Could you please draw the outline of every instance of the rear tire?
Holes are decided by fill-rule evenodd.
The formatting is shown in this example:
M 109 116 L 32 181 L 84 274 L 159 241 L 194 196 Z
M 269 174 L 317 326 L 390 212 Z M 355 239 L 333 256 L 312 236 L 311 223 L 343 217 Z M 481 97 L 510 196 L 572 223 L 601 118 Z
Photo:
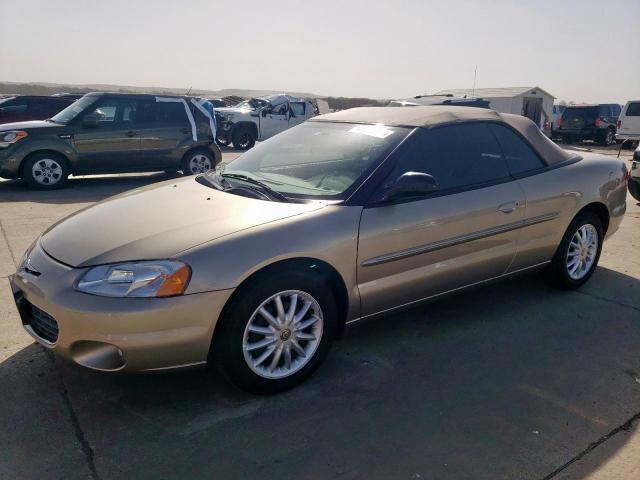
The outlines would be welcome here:
M 212 154 L 206 150 L 202 149 L 197 149 L 188 152 L 183 159 L 181 168 L 184 175 L 194 175 L 206 172 L 215 167 L 215 161 Z
M 241 127 L 235 130 L 232 135 L 232 139 L 234 148 L 241 150 L 247 150 L 253 147 L 255 143 L 256 138 L 253 132 L 249 128 Z
M 23 179 L 28 185 L 31 188 L 39 190 L 52 190 L 62 188 L 66 184 L 68 176 L 70 173 L 66 159 L 60 154 L 45 152 L 35 153 L 26 158 L 22 167 L 22 173 Z
M 605 146 L 609 146 L 615 142 L 615 132 L 613 129 L 609 128 L 606 131 L 601 134 L 599 141 L 600 145 Z
M 279 392 L 294 387 L 310 376 L 320 365 L 325 358 L 336 335 L 337 317 L 336 303 L 327 284 L 323 278 L 308 272 L 285 270 L 256 277 L 241 288 L 225 308 L 214 334 L 211 355 L 230 381 L 246 391 L 263 394 Z M 283 316 L 278 314 L 278 298 L 280 298 Z M 293 299 L 296 295 L 295 305 L 291 311 Z M 260 312 L 266 309 L 267 317 Z M 269 312 L 272 316 L 271 321 L 267 319 Z
M 640 181 L 635 180 L 631 177 L 628 182 L 628 188 L 629 192 L 634 199 L 640 202 Z
M 578 215 L 571 223 L 567 229 L 548 269 L 550 279 L 555 286 L 562 289 L 575 289 L 584 284 L 591 276 L 596 269 L 601 251 L 603 239 L 603 231 L 601 219 L 593 212 L 587 211 Z

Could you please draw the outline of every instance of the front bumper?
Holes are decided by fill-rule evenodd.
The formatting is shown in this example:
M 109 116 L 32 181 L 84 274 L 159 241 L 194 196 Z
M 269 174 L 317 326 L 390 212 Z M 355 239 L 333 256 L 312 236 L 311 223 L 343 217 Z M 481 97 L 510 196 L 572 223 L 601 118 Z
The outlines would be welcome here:
M 7 148 L 0 148 L 0 177 L 7 178 L 19 178 L 19 170 L 21 158 L 17 153 L 17 149 L 14 145 Z
M 45 253 L 38 243 L 30 253 L 28 269 L 21 267 L 11 279 L 11 286 L 24 327 L 44 347 L 85 367 L 106 371 L 126 370 L 131 371 L 160 370 L 191 366 L 206 362 L 216 321 L 233 290 L 214 291 L 168 298 L 113 298 L 84 294 L 73 289 L 73 285 L 87 270 L 68 267 L 54 260 Z M 42 323 L 43 314 L 47 323 Z M 58 331 L 56 336 L 52 324 Z

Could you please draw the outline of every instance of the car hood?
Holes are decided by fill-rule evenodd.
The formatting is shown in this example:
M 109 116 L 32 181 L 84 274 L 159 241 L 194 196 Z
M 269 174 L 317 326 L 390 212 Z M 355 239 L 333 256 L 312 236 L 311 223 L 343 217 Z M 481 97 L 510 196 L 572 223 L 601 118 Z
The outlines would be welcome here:
M 72 267 L 82 267 L 115 262 L 168 258 L 197 245 L 256 226 L 293 216 L 307 213 L 324 207 L 323 203 L 287 203 L 258 200 L 219 191 L 201 184 L 190 177 L 184 179 L 168 181 L 123 193 L 80 211 L 54 225 L 44 233 L 40 240 L 43 248 L 50 256 Z
M 64 126 L 56 123 L 39 120 L 35 121 L 29 121 L 0 124 L 0 131 L 19 130 L 27 130 L 41 128 L 62 127 Z

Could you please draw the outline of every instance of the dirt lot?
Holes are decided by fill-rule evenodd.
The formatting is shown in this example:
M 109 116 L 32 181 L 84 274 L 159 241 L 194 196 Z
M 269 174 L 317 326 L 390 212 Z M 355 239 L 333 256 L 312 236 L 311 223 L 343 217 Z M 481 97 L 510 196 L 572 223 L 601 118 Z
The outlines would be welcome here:
M 572 479 L 637 478 L 640 462 L 640 207 L 629 195 L 628 212 L 619 232 L 605 244 L 599 268 L 588 284 L 574 292 L 559 292 L 547 286 L 536 273 L 476 290 L 353 328 L 344 340 L 336 344 L 325 365 L 304 386 L 270 398 L 246 395 L 204 370 L 162 375 L 109 375 L 88 371 L 54 358 L 23 333 L 6 280 L 33 239 L 52 222 L 110 195 L 167 178 L 162 174 L 74 178 L 67 190 L 34 193 L 16 181 L 0 181 L 0 468 L 0 479 L 160 478 L 442 479 Z M 618 154 L 612 147 L 603 153 Z

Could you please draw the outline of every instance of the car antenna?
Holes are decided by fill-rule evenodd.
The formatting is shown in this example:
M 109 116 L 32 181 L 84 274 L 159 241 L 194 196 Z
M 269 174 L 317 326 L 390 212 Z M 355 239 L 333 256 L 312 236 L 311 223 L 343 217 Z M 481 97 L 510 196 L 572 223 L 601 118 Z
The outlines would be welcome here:
M 185 95 L 189 95 L 192 89 L 192 86 L 190 86 Z
M 475 98 L 476 81 L 477 77 L 477 65 L 476 63 L 474 73 L 474 77 L 472 93 L 472 98 Z

